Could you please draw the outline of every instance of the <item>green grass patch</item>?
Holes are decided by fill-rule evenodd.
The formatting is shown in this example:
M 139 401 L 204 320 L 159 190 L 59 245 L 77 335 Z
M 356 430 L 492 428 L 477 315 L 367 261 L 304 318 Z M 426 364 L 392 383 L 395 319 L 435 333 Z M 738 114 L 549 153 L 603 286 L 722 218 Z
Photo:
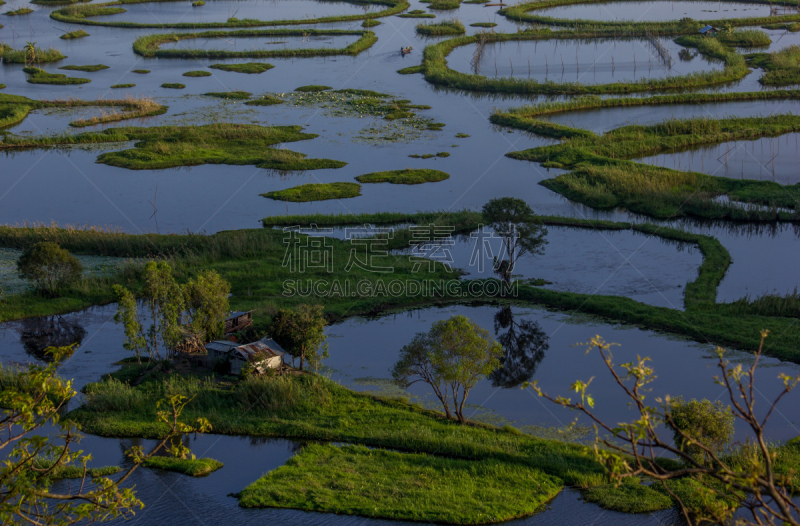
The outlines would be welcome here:
M 259 74 L 274 68 L 272 64 L 262 63 L 248 62 L 250 63 L 228 64 L 213 64 L 209 66 L 211 68 L 229 72 L 234 72 L 250 74 Z
M 83 30 L 76 30 L 78 31 L 67 32 L 59 37 L 64 40 L 69 40 L 83 38 L 89 36 L 89 33 Z
M 269 30 L 208 31 L 199 33 L 191 32 L 146 35 L 138 37 L 133 44 L 134 53 L 147 58 L 186 58 L 193 59 L 204 58 L 213 59 L 236 58 L 257 58 L 278 57 L 283 58 L 321 56 L 348 55 L 354 56 L 370 48 L 378 40 L 373 32 L 366 30 L 355 31 L 343 30 L 286 29 Z M 352 36 L 360 37 L 343 48 L 261 49 L 235 51 L 227 49 L 160 49 L 160 44 L 196 39 L 228 39 L 254 37 Z
M 207 77 L 212 75 L 212 73 L 207 71 L 199 70 L 195 70 L 193 71 L 189 71 L 182 74 L 182 76 L 189 77 Z
M 191 3 L 193 4 L 190 4 L 194 7 L 198 7 L 206 5 L 204 0 L 197 0 Z
M 167 111 L 167 107 L 146 98 L 129 98 L 122 100 L 107 99 L 92 101 L 88 101 L 76 99 L 68 99 L 45 101 L 36 100 L 14 95 L 0 96 L 0 128 L 7 127 L 18 123 L 25 119 L 30 111 L 34 109 L 52 108 L 97 107 L 102 109 L 111 108 L 112 112 L 86 119 L 80 119 L 69 123 L 71 127 L 82 127 L 125 120 L 133 118 L 140 118 L 162 114 Z M 14 143 L 13 136 L 8 136 L 9 140 Z M 116 111 L 120 109 L 124 111 Z
M 360 185 L 356 183 L 338 182 L 336 183 L 320 183 L 306 184 L 286 189 L 260 194 L 264 197 L 276 200 L 296 202 L 306 202 L 336 199 L 353 198 L 361 195 L 360 189 Z
M 301 126 L 287 126 L 265 127 L 254 125 L 224 124 L 212 124 L 200 126 L 174 126 L 117 128 L 71 135 L 33 138 L 27 137 L 7 137 L 0 145 L 0 149 L 26 149 L 39 147 L 84 144 L 95 144 L 134 141 L 134 147 L 125 150 L 103 153 L 98 158 L 99 163 L 136 170 L 159 169 L 207 164 L 254 165 L 260 168 L 280 170 L 301 170 L 342 167 L 347 163 L 324 159 L 308 159 L 304 154 L 270 147 L 280 143 L 312 139 L 318 135 L 303 133 Z
M 171 471 L 195 477 L 200 477 L 207 476 L 213 472 L 223 467 L 223 463 L 211 458 L 185 459 L 167 456 L 154 456 L 144 461 L 143 466 L 149 468 Z
M 113 0 L 103 3 L 68 7 L 54 11 L 50 16 L 60 22 L 99 26 L 131 28 L 180 29 L 240 28 L 277 26 L 321 24 L 370 20 L 401 13 L 409 7 L 409 3 L 405 0 L 357 0 L 350 3 L 362 6 L 385 6 L 383 10 L 365 12 L 361 14 L 339 15 L 325 17 L 282 20 L 264 20 L 231 18 L 223 22 L 215 22 L 197 23 L 193 22 L 159 23 L 149 23 L 107 20 L 100 21 L 91 19 L 95 17 L 112 15 L 124 13 L 125 9 L 119 6 L 130 4 L 137 4 L 164 0 Z
M 450 524 L 479 524 L 502 521 L 531 515 L 559 493 L 563 485 L 560 480 L 527 466 L 510 464 L 495 460 L 464 460 L 444 458 L 426 454 L 412 454 L 355 446 L 338 447 L 329 445 L 313 444 L 304 448 L 284 465 L 269 473 L 244 489 L 239 496 L 240 506 L 247 508 L 276 507 L 400 520 L 420 521 Z
M 447 179 L 451 176 L 443 171 L 428 169 L 406 169 L 402 170 L 375 172 L 357 176 L 356 180 L 362 183 L 381 183 L 404 184 L 410 185 L 442 181 Z
M 753 29 L 737 29 L 730 32 L 723 31 L 717 35 L 717 39 L 721 42 L 730 46 L 746 48 L 759 47 L 767 47 L 773 42 L 768 35 L 764 31 Z
M 277 97 L 270 95 L 264 95 L 255 99 L 245 102 L 246 105 L 257 106 L 269 106 L 283 103 L 284 101 Z
M 81 3 L 87 3 L 92 0 L 31 0 L 32 5 L 33 4 L 49 6 L 56 6 L 71 5 Z
M 430 10 L 451 10 L 458 9 L 461 4 L 461 0 L 431 0 L 428 6 Z
M 181 83 L 162 83 L 161 86 L 162 88 L 171 89 L 185 89 L 186 85 Z
M 416 66 L 412 66 L 398 70 L 397 73 L 405 75 L 410 74 L 414 74 L 423 73 L 423 68 L 420 64 Z
M 471 136 L 470 134 L 462 133 L 458 133 L 454 136 L 457 138 L 466 138 Z
M 7 11 L 3 14 L 7 16 L 17 16 L 26 15 L 34 12 L 34 10 L 29 8 L 17 8 L 19 9 Z
M 319 85 L 307 85 L 303 86 L 294 89 L 294 91 L 301 92 L 319 92 L 323 91 L 332 90 L 333 88 L 329 86 Z
M 135 69 L 130 71 L 133 73 L 140 74 L 149 74 L 150 72 L 150 70 L 142 69 Z
M 382 22 L 378 20 L 372 19 L 367 19 L 369 20 L 364 20 L 361 25 L 362 27 L 367 28 L 375 27 L 379 25 L 381 25 Z
M 203 95 L 228 100 L 245 100 L 249 99 L 252 95 L 251 93 L 243 91 L 231 91 L 227 92 L 208 92 Z
M 496 27 L 498 24 L 490 22 L 478 22 L 470 24 L 471 27 L 475 27 L 488 28 Z M 486 0 L 487 2 L 490 0 Z
M 51 73 L 36 67 L 26 67 L 22 70 L 28 74 L 27 82 L 34 84 L 70 85 L 90 83 L 90 79 L 75 77 L 69 77 L 64 74 Z
M 27 51 L 21 49 L 17 50 L 12 48 L 8 45 L 0 42 L 0 57 L 4 63 L 28 64 L 30 58 Z M 58 50 L 52 47 L 48 49 L 34 48 L 34 52 L 35 62 L 39 64 L 59 61 L 67 57 Z
M 57 69 L 75 71 L 90 72 L 94 72 L 109 69 L 109 66 L 101 64 L 95 65 L 69 65 L 60 67 Z
M 119 84 L 111 85 L 110 88 L 114 89 L 127 88 L 131 88 L 136 86 L 136 84 L 132 83 L 128 83 L 124 84 Z
M 465 34 L 466 30 L 463 24 L 458 20 L 448 20 L 436 23 L 427 23 L 416 25 L 416 32 L 419 34 L 429 36 L 440 36 L 461 35 Z
M 748 62 L 752 65 L 762 68 L 765 72 L 759 82 L 764 85 L 771 86 L 783 86 L 796 84 L 800 84 L 800 46 L 794 45 L 779 51 L 771 53 L 760 53 L 748 55 Z

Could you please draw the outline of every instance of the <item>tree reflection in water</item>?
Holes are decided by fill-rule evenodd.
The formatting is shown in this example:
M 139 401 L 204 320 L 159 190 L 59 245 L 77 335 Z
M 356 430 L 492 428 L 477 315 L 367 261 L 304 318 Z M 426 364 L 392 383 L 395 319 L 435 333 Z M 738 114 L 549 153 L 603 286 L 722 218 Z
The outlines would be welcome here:
M 53 316 L 31 318 L 22 320 L 19 330 L 21 343 L 28 354 L 42 361 L 49 361 L 52 359 L 44 352 L 47 347 L 63 347 L 82 342 L 87 333 L 83 326 L 73 320 L 69 320 L 57 315 Z
M 490 379 L 495 387 L 509 388 L 517 386 L 531 379 L 549 347 L 547 336 L 536 321 L 530 320 L 515 321 L 511 307 L 505 305 L 494 316 L 494 327 L 496 339 L 504 348 L 504 353 L 501 359 L 501 366 L 490 375 Z M 502 329 L 507 330 L 501 334 Z

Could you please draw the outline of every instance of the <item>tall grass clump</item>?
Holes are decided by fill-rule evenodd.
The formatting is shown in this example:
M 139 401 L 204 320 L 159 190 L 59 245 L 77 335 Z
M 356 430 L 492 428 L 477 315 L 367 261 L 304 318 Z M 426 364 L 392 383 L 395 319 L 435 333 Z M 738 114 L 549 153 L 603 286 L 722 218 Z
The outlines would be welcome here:
M 0 57 L 4 63 L 29 64 L 31 61 L 38 64 L 44 63 L 55 62 L 67 58 L 60 51 L 52 47 L 48 49 L 34 48 L 33 55 L 23 49 L 17 50 L 6 44 L 0 42 Z
M 438 36 L 461 35 L 465 34 L 466 30 L 462 22 L 456 19 L 433 23 L 420 24 L 416 26 L 416 31 L 418 34 L 430 36 Z

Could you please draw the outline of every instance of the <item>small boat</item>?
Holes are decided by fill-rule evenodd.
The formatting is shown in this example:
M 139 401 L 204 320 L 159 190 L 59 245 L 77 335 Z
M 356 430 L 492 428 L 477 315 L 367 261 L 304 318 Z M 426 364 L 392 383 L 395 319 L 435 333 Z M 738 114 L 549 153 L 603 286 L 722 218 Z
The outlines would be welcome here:
M 401 47 L 401 55 L 405 55 L 411 53 L 412 49 L 414 49 L 410 46 L 406 46 L 408 47 Z

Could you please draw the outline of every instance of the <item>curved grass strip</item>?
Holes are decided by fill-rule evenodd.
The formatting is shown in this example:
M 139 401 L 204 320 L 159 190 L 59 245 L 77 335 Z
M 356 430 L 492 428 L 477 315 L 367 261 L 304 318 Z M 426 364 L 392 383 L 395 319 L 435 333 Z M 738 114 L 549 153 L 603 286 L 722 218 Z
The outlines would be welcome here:
M 27 82 L 34 84 L 68 85 L 72 85 L 89 83 L 90 79 L 75 77 L 69 77 L 64 74 L 51 73 L 36 67 L 26 67 L 22 69 L 28 75 Z
M 762 85 L 772 86 L 783 86 L 787 85 L 800 84 L 800 46 L 794 45 L 773 53 L 757 53 L 746 56 L 749 63 L 766 71 L 759 81 Z
M 419 67 L 428 82 L 445 87 L 474 91 L 555 95 L 604 94 L 618 94 L 665 90 L 682 90 L 722 84 L 739 80 L 749 72 L 744 57 L 714 39 L 689 37 L 684 45 L 696 45 L 701 54 L 725 61 L 724 70 L 657 79 L 643 79 L 639 81 L 592 85 L 573 83 L 540 82 L 528 79 L 502 78 L 488 78 L 483 76 L 463 73 L 448 68 L 446 56 L 458 47 L 474 44 L 482 37 L 487 44 L 498 42 L 536 40 L 613 38 L 613 33 L 606 31 L 552 31 L 544 29 L 510 34 L 490 33 L 455 38 L 427 46 L 423 52 L 423 61 Z M 626 33 L 625 38 L 645 37 L 646 31 L 638 33 Z M 403 73 L 416 73 L 416 69 L 407 68 Z
M 57 68 L 63 70 L 77 71 L 88 72 L 94 72 L 109 69 L 109 66 L 101 64 L 95 65 L 82 65 L 84 66 L 76 65 L 69 65 Z
M 214 59 L 233 58 L 301 57 L 343 55 L 356 55 L 370 48 L 377 40 L 374 32 L 365 30 L 352 31 L 346 30 L 283 29 L 277 30 L 210 31 L 198 33 L 181 33 L 146 35 L 136 39 L 132 45 L 135 53 L 147 58 L 210 58 Z M 358 35 L 359 39 L 343 48 L 248 50 L 242 51 L 191 49 L 172 49 L 166 50 L 158 49 L 161 44 L 191 39 L 235 38 L 240 37 L 344 36 L 345 35 Z
M 135 141 L 134 147 L 125 150 L 109 152 L 99 155 L 97 161 L 108 165 L 135 170 L 149 170 L 208 164 L 253 165 L 259 168 L 290 171 L 343 167 L 345 162 L 325 159 L 307 159 L 306 155 L 288 150 L 271 148 L 277 144 L 312 139 L 318 135 L 303 133 L 301 126 L 286 126 L 266 127 L 255 125 L 224 124 L 196 126 L 123 127 L 71 135 L 36 137 L 6 136 L 0 145 L 0 150 L 16 150 L 86 144 L 97 144 Z
M 626 126 L 612 130 L 600 136 L 581 130 L 575 131 L 561 144 L 508 153 L 510 158 L 539 162 L 545 166 L 573 170 L 568 173 L 540 182 L 544 186 L 570 199 L 598 209 L 611 209 L 620 207 L 657 218 L 692 217 L 741 221 L 800 221 L 800 185 L 782 185 L 771 181 L 738 180 L 647 165 L 629 160 L 665 152 L 679 152 L 706 145 L 776 136 L 800 130 L 800 117 L 791 115 L 777 115 L 763 118 L 747 118 L 674 120 L 650 126 Z M 757 205 L 764 208 L 741 208 L 736 202 Z M 733 202 L 714 201 L 723 195 Z
M 223 463 L 212 458 L 184 459 L 168 456 L 154 456 L 145 460 L 142 465 L 148 468 L 177 472 L 183 474 L 195 477 L 200 477 L 207 476 L 213 472 L 223 467 Z
M 358 176 L 356 180 L 362 183 L 387 183 L 412 185 L 433 182 L 439 182 L 447 179 L 451 176 L 443 171 L 428 169 L 406 169 L 400 170 L 377 172 L 370 173 Z
M 4 63 L 29 64 L 29 59 L 28 52 L 22 49 L 16 50 L 4 43 L 0 42 L 0 57 Z M 59 61 L 67 57 L 58 50 L 52 47 L 46 50 L 39 48 L 34 48 L 34 52 L 35 62 L 39 64 Z
M 181 29 L 239 28 L 321 24 L 369 20 L 394 15 L 402 12 L 408 8 L 410 4 L 405 0 L 356 0 L 350 3 L 358 5 L 376 5 L 387 6 L 384 10 L 372 13 L 333 16 L 307 19 L 273 20 L 239 19 L 231 18 L 224 22 L 190 23 L 145 23 L 118 21 L 102 21 L 92 20 L 91 17 L 112 15 L 127 12 L 124 8 L 117 6 L 174 0 L 115 0 L 114 1 L 96 4 L 69 7 L 53 11 L 50 15 L 52 19 L 62 22 L 98 26 L 132 28 Z
M 125 111 L 119 112 L 115 111 L 109 114 L 97 116 L 87 119 L 82 119 L 70 122 L 71 127 L 82 127 L 120 121 L 135 118 L 142 118 L 166 113 L 168 107 L 146 98 L 133 98 L 121 100 L 110 100 L 104 99 L 93 101 L 87 101 L 74 99 L 47 101 L 41 101 L 15 95 L 0 95 L 0 128 L 7 127 L 18 123 L 25 119 L 30 111 L 35 109 L 80 107 L 121 108 Z M 129 86 L 119 85 L 123 87 Z
M 91 35 L 89 33 L 83 30 L 76 31 L 70 32 L 64 34 L 60 36 L 61 39 L 66 40 L 70 40 L 82 38 L 86 37 Z
M 415 30 L 419 34 L 429 36 L 440 36 L 461 35 L 465 34 L 466 30 L 463 24 L 458 20 L 447 20 L 442 22 L 421 24 L 417 25 Z
M 194 70 L 196 71 L 189 71 L 182 74 L 182 76 L 189 77 L 205 77 L 212 76 L 211 72 L 199 70 Z
M 71 5 L 81 3 L 87 3 L 92 0 L 31 0 L 30 3 L 39 5 L 52 6 L 56 6 Z
M 209 66 L 209 68 L 216 69 L 228 72 L 234 72 L 250 74 L 259 74 L 274 68 L 272 64 L 253 62 L 248 63 L 230 64 L 213 64 Z
M 504 521 L 531 515 L 538 511 L 561 491 L 564 482 L 530 466 L 512 465 L 495 459 L 477 460 L 452 459 L 429 454 L 405 453 L 355 446 L 338 447 L 330 445 L 315 444 L 304 448 L 284 465 L 270 472 L 245 488 L 239 495 L 239 505 L 245 508 L 278 507 L 397 520 L 420 521 L 447 524 L 479 524 Z M 667 497 L 667 507 L 672 505 Z
M 591 137 L 596 136 L 593 132 L 553 123 L 539 118 L 544 116 L 567 112 L 619 107 L 631 107 L 648 106 L 702 104 L 766 100 L 800 100 L 800 90 L 777 90 L 773 91 L 708 93 L 688 93 L 652 96 L 648 97 L 629 97 L 603 98 L 595 96 L 578 97 L 562 102 L 551 102 L 514 108 L 504 111 L 496 111 L 489 118 L 493 124 L 512 127 L 542 136 L 561 139 L 580 136 Z
M 267 198 L 275 200 L 297 202 L 306 202 L 337 199 L 351 198 L 361 196 L 360 185 L 356 183 L 340 182 L 335 183 L 318 183 L 306 184 L 282 190 L 268 192 L 260 195 Z
M 523 22 L 553 27 L 560 27 L 581 30 L 590 28 L 609 29 L 618 31 L 645 30 L 662 34 L 689 34 L 696 33 L 705 25 L 727 27 L 760 26 L 766 24 L 774 24 L 800 21 L 800 14 L 726 19 L 703 19 L 699 20 L 685 19 L 658 22 L 650 21 L 643 22 L 629 21 L 605 21 L 555 18 L 536 14 L 535 12 L 550 8 L 570 5 L 604 3 L 608 3 L 608 0 L 539 0 L 532 2 L 519 4 L 499 10 L 498 13 L 515 22 Z M 733 2 L 773 5 L 770 0 L 729 0 Z M 793 6 L 800 6 L 800 0 L 787 0 L 780 5 Z M 620 0 L 630 2 L 632 6 L 631 14 L 635 16 L 637 11 L 635 0 Z
M 204 93 L 205 96 L 207 96 L 229 100 L 244 100 L 249 99 L 252 95 L 251 93 L 243 91 L 230 91 L 228 92 L 212 92 Z

